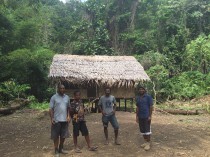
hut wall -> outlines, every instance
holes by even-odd
[[[87,89],[66,89],[66,92],[65,93],[71,98],[75,97],[74,96],[74,91],[79,90],[81,93],[81,97],[82,99],[86,99],[87,97]]]
[[[121,87],[119,88],[111,88],[111,94],[117,98],[134,98],[135,96],[135,89],[133,88],[129,88]],[[100,88],[99,91],[99,97],[103,95],[104,95],[104,88]]]
[[[134,88],[128,88],[122,87],[120,88],[112,88],[111,90],[111,94],[115,96],[117,98],[134,98],[135,96],[135,92]],[[77,89],[81,92],[81,97],[82,99],[86,99],[88,98],[87,95],[87,89],[83,88],[84,89],[79,88],[81,89]],[[66,94],[70,96],[70,98],[73,98],[74,94],[73,94],[75,90],[78,90],[76,89],[66,89]],[[98,91],[98,95],[95,97],[99,97],[103,95],[104,95],[104,88],[99,88]]]

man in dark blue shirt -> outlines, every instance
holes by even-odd
[[[140,132],[141,132],[145,141],[145,143],[140,146],[146,150],[146,151],[150,149],[150,144],[151,126],[151,122],[153,107],[153,100],[151,96],[147,94],[145,88],[141,86],[138,91],[139,91],[139,96],[136,97],[136,107],[137,105],[136,114],[136,122],[139,123]]]

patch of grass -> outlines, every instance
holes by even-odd
[[[209,114],[210,112],[210,105],[196,104],[178,104],[174,105],[164,104],[160,104],[156,106],[161,109],[173,109],[188,110],[204,110],[208,112]]]
[[[202,106],[204,107],[204,108],[210,115],[210,104],[206,104]]]
[[[31,109],[44,110],[45,110],[49,109],[49,103],[47,102],[37,103],[39,102],[32,102],[34,103],[30,103],[28,107]]]

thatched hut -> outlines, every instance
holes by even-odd
[[[140,81],[145,81],[150,79],[138,61],[132,56],[82,56],[76,55],[58,54],[54,56],[50,69],[49,77],[55,85],[60,82],[65,85],[67,89],[67,93],[72,96],[72,92],[76,89],[80,89],[83,99],[96,98],[104,94],[104,86],[110,86],[112,90],[112,94],[117,98],[134,98],[134,88],[136,84]]]

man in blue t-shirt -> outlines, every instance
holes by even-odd
[[[116,109],[116,100],[114,96],[112,95],[111,94],[111,90],[108,86],[106,89],[105,87],[105,95],[104,95],[100,97],[98,105],[100,110],[102,113],[102,120],[104,128],[104,132],[106,140],[105,144],[107,145],[109,144],[108,137],[108,123],[110,122],[113,128],[114,128],[115,138],[115,143],[116,145],[120,145],[120,143],[118,141],[118,135],[119,125],[117,119],[115,115]]]
[[[151,122],[153,107],[153,100],[151,96],[147,94],[145,88],[141,86],[138,91],[139,91],[139,96],[136,97],[136,107],[137,105],[136,114],[136,122],[139,123],[140,132],[141,132],[145,141],[145,143],[140,146],[146,150],[146,151],[150,149],[150,144],[151,126]]]

